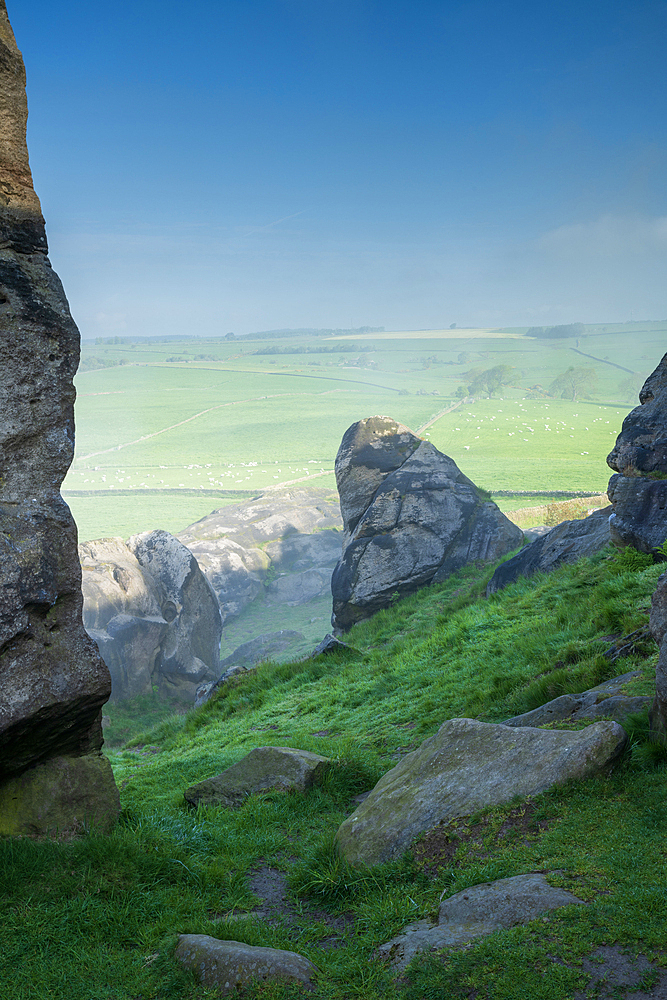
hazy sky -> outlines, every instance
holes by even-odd
[[[28,73],[30,162],[47,221],[51,252],[84,337],[117,334],[216,334],[284,327],[384,326],[393,329],[602,321],[667,317],[667,87],[666,82],[667,2],[396,0],[122,0],[111,3],[71,0],[8,0],[9,13]]]

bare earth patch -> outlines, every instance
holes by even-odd
[[[290,898],[286,875],[280,870],[263,864],[249,874],[249,888],[261,901],[261,905],[256,909],[249,912],[238,912],[223,915],[222,919],[235,922],[247,919],[261,920],[269,924],[279,924],[287,928],[296,929],[322,923],[331,933],[325,935],[317,942],[318,947],[328,950],[344,945],[349,933],[353,931],[355,922],[354,914],[349,912],[334,916],[326,911],[299,903],[295,904]]]
[[[499,847],[510,844],[526,843],[535,839],[549,826],[552,821],[534,817],[538,806],[529,802],[512,810],[494,830],[497,819],[492,813],[471,825],[465,817],[438,826],[423,836],[413,847],[414,860],[432,877],[437,876],[441,869],[450,869],[456,862],[456,854],[466,846],[480,859],[491,857]]]
[[[589,1000],[593,997],[597,1000],[667,1000],[667,969],[658,967],[641,954],[636,956],[626,952],[618,945],[603,945],[583,960],[583,969],[591,978],[588,988],[583,992],[578,990],[573,996],[573,1000]]]

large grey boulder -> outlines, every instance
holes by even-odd
[[[232,808],[241,805],[249,795],[272,789],[286,791],[305,792],[321,779],[330,759],[308,751],[286,747],[269,747],[254,749],[240,761],[213,778],[208,779],[186,789],[184,795],[186,802],[193,807],[200,805],[222,805]]]
[[[355,423],[346,431],[337,455],[335,467],[344,525],[343,553],[332,575],[333,612],[332,623],[336,631],[347,630],[356,622],[390,605],[395,598],[442,580],[469,562],[494,560],[518,547],[524,538],[520,529],[505,517],[494,503],[485,500],[473,483],[459,470],[454,461],[389,417],[377,415]]]
[[[79,333],[72,318],[61,283],[48,262],[45,229],[39,201],[33,188],[26,143],[27,108],[24,65],[12,32],[4,0],[0,4],[0,410],[0,764],[0,788],[20,774],[20,791],[14,786],[11,798],[29,826],[32,790],[41,786],[37,766],[64,758],[98,758],[102,743],[101,708],[110,693],[109,673],[82,624],[82,603],[74,521],[60,494],[60,486],[72,460],[74,444],[74,376],[79,360]],[[76,818],[76,805],[70,801],[63,770],[56,763],[49,793],[60,797],[63,821]],[[117,816],[117,792],[110,770],[95,788],[95,795]],[[9,809],[5,795],[0,810]]]
[[[647,710],[652,700],[649,696],[630,696],[622,694],[622,689],[625,684],[639,675],[640,671],[632,671],[612,679],[582,693],[566,694],[551,700],[538,708],[508,719],[503,725],[514,727],[537,727],[557,722],[594,721],[605,718],[621,723],[631,714],[641,713]]]
[[[639,395],[640,405],[630,412],[624,421],[615,445],[606,462],[617,474],[610,478],[608,494],[614,510],[610,519],[611,540],[619,546],[631,545],[640,551],[651,552],[667,541],[667,353],[646,381]]]
[[[220,675],[219,656],[222,622],[216,597],[191,552],[169,532],[157,530],[132,536],[126,543],[120,539],[103,539],[81,544],[79,551],[83,572],[84,622],[111,671],[114,698],[121,699],[149,692],[156,686],[163,697],[193,702],[197,687],[203,682],[216,680]]]
[[[560,565],[572,563],[585,556],[591,556],[610,543],[609,517],[613,508],[609,506],[591,513],[587,518],[562,522],[524,547],[513,557],[500,565],[493,574],[486,591],[487,596],[514,582],[521,576],[530,576],[537,572],[551,572]]]
[[[279,980],[310,986],[318,970],[308,959],[294,952],[254,946],[231,940],[221,940],[205,935],[180,934],[174,957],[187,969],[194,973],[201,984],[208,989],[214,989],[223,995],[234,992],[238,986],[242,987],[258,981]]]
[[[337,844],[344,857],[354,865],[373,865],[400,856],[418,835],[455,817],[469,815],[483,808],[507,802],[517,796],[530,797],[573,778],[584,778],[608,769],[625,745],[626,735],[618,723],[599,721],[581,731],[555,731],[532,728],[514,728],[461,718],[450,720],[384,776],[354,813],[343,822],[337,833]]]
[[[572,904],[585,905],[584,901],[564,889],[551,886],[543,873],[531,873],[479,884],[456,893],[441,903],[436,921],[426,920],[417,921],[405,927],[402,932],[378,948],[378,956],[391,964],[396,971],[404,969],[418,952],[448,948],[455,949],[465,947],[473,941],[499,930],[526,923],[556,909]]]
[[[333,568],[340,555],[342,522],[337,498],[325,489],[291,489],[219,509],[182,531],[177,536],[192,552],[217,595],[224,621],[238,615],[255,599],[261,598],[272,604],[299,605],[328,592]]]

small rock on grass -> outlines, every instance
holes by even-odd
[[[309,658],[313,658],[317,656],[345,650],[354,652],[358,652],[354,647],[340,640],[330,633],[328,633],[312,652]]]
[[[242,986],[258,980],[280,979],[305,985],[312,985],[317,969],[308,959],[294,952],[252,946],[232,940],[221,940],[205,935],[180,935],[175,954],[176,959],[186,968],[193,972],[202,985],[210,989],[217,989],[223,994],[233,992],[236,986]]]
[[[286,747],[261,747],[253,750],[244,758],[218,775],[187,788],[184,793],[185,800],[194,808],[200,804],[233,807],[241,805],[248,795],[273,789],[285,791],[291,790],[305,792],[321,779],[330,759],[308,751]]]
[[[481,809],[510,801],[516,796],[526,798],[574,778],[583,778],[607,770],[621,751],[627,740],[624,730],[614,721],[599,721],[581,731],[555,731],[532,728],[513,728],[461,718],[445,722],[438,732],[383,776],[368,797],[340,827],[337,834],[338,849],[349,862],[356,865],[374,865],[400,856],[418,835],[456,817],[470,815]]]
[[[535,709],[507,720],[504,724],[511,727],[537,727],[556,722],[590,720],[609,718],[621,724],[630,714],[643,712],[648,709],[652,699],[647,696],[629,696],[619,693],[622,686],[640,675],[640,671],[632,671],[603,683],[582,693],[562,695]]]
[[[586,904],[567,890],[551,886],[543,874],[527,874],[476,885],[453,895],[441,904],[436,922],[422,920],[406,926],[402,933],[378,948],[378,956],[388,961],[397,971],[406,967],[417,952],[435,949],[464,947],[475,939],[492,933],[497,930],[528,922],[547,912],[569,904]]]

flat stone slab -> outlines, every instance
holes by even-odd
[[[308,751],[286,747],[261,747],[253,750],[244,758],[218,775],[187,788],[184,793],[185,801],[194,807],[200,805],[223,805],[229,807],[240,806],[249,795],[271,789],[305,792],[321,779],[330,759]]]
[[[398,970],[404,969],[416,953],[427,950],[464,947],[475,939],[492,933],[497,930],[528,922],[545,913],[570,904],[585,905],[583,901],[566,890],[551,886],[543,874],[527,874],[480,884],[455,894],[441,904],[436,922],[422,920],[406,926],[403,932],[378,948],[378,955]]]
[[[584,778],[608,769],[621,751],[627,738],[621,726],[612,721],[599,721],[580,731],[554,731],[527,727],[515,728],[460,718],[446,721],[435,734],[383,776],[367,798],[340,827],[337,834],[338,849],[351,864],[374,865],[400,856],[418,835],[456,817],[469,815],[481,809],[509,801],[518,796],[528,798],[573,778]]]
[[[630,714],[643,712],[652,704],[651,696],[627,696],[619,693],[622,686],[629,681],[640,675],[640,671],[633,671],[612,679],[582,693],[562,695],[529,712],[523,713],[508,720],[504,724],[511,727],[539,727],[553,722],[568,721],[597,720],[603,718],[609,718],[620,723]]]
[[[274,979],[311,985],[318,970],[308,959],[294,952],[252,946],[232,940],[221,940],[205,935],[180,935],[174,957],[186,968],[193,972],[204,987],[217,989],[224,994],[234,991],[236,986]]]

